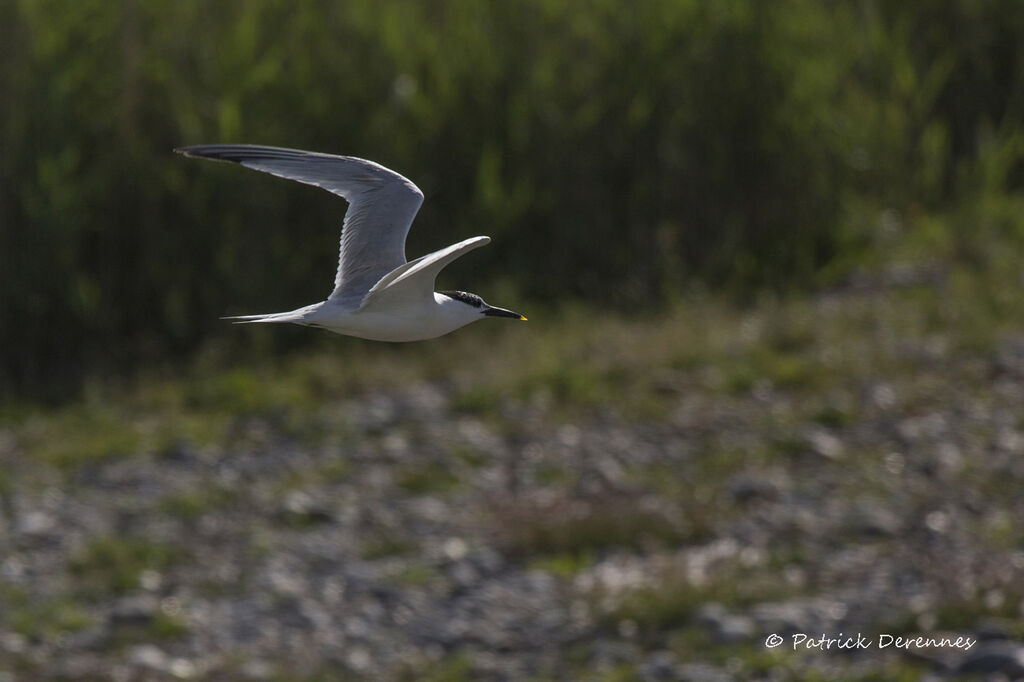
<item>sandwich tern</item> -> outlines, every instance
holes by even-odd
[[[446,265],[471,250],[491,242],[488,236],[473,237],[408,262],[405,257],[405,242],[410,226],[424,198],[422,192],[410,180],[370,160],[268,146],[233,144],[216,144],[183,147],[174,150],[186,156],[238,163],[252,169],[322,188],[346,199],[349,204],[343,223],[338,267],[333,291],[325,301],[287,312],[227,317],[240,323],[288,323],[323,328],[336,333],[373,340],[399,342],[436,338],[488,316],[527,320],[521,314],[486,304],[480,296],[462,291],[434,291],[436,276]]]

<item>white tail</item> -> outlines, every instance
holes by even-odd
[[[293,312],[286,312],[282,313],[266,314],[231,316],[226,316],[219,319],[232,320],[232,324],[263,323],[289,323],[302,321],[302,315],[297,315]]]
[[[285,323],[308,324],[307,319],[323,304],[314,304],[302,308],[286,312],[263,314],[232,316],[221,317],[221,319],[231,320],[236,324],[259,323]]]

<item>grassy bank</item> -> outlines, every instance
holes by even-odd
[[[770,628],[830,628],[890,633],[999,631],[1018,639],[1022,603],[1020,456],[1024,441],[1024,297],[1014,259],[901,261],[895,248],[886,264],[850,275],[812,296],[760,299],[744,306],[692,295],[665,314],[629,318],[590,307],[528,310],[528,324],[479,324],[431,344],[389,346],[327,336],[314,352],[260,362],[230,361],[212,349],[186,371],[153,372],[129,386],[94,382],[85,399],[55,410],[7,407],[2,423],[0,492],[9,554],[28,565],[47,560],[32,583],[13,574],[0,580],[6,604],[0,627],[21,643],[3,665],[26,675],[52,672],[39,653],[67,645],[84,670],[113,664],[144,669],[153,645],[190,675],[241,676],[250,664],[283,676],[300,659],[308,679],[423,679],[503,679],[494,664],[545,680],[568,674],[608,680],[640,680],[646,665],[697,663],[755,679],[916,679],[926,669],[957,670],[964,661],[942,650],[917,657],[877,651],[851,657],[765,649],[760,641]],[[501,589],[557,591],[518,616],[531,632],[553,618],[561,634],[539,643],[486,644],[452,633],[439,654],[399,622],[379,622],[379,638],[359,645],[375,656],[395,645],[403,656],[335,661],[313,643],[301,653],[273,637],[252,650],[236,642],[212,651],[204,644],[219,608],[237,607],[263,589],[277,595],[265,617],[276,623],[333,578],[356,570],[355,597],[342,597],[324,633],[341,633],[360,600],[393,594],[391,606],[430,619]],[[470,620],[499,641],[513,631],[486,608]],[[120,612],[149,597],[161,607],[135,621]],[[273,566],[290,561],[301,586],[284,587]],[[290,334],[286,330],[239,328],[237,334]],[[479,575],[465,579],[453,567],[465,564]],[[298,620],[284,631],[312,633]]]

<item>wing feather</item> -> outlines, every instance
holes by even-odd
[[[476,236],[421,257],[398,268],[379,280],[367,294],[359,310],[371,310],[379,304],[387,304],[392,307],[398,300],[415,304],[418,299],[429,299],[433,296],[436,277],[443,268],[451,262],[472,250],[488,244],[491,240],[486,236]]]
[[[408,179],[374,162],[357,158],[260,145],[218,144],[185,147],[174,150],[187,156],[234,162],[250,168],[325,189],[346,199],[350,203],[343,224],[334,289],[328,299],[353,309],[360,305],[372,287],[383,277],[405,263],[405,240],[412,222],[423,200],[423,193]]]

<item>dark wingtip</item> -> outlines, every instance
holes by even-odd
[[[203,153],[204,148],[210,147],[210,145],[198,145],[194,146],[187,146],[174,148],[173,151],[186,157],[195,158],[207,157],[208,155]]]
[[[197,145],[174,148],[175,152],[191,158],[204,158],[213,160],[233,162],[237,163],[244,159],[246,149],[250,145],[233,145],[209,144],[207,145]]]

